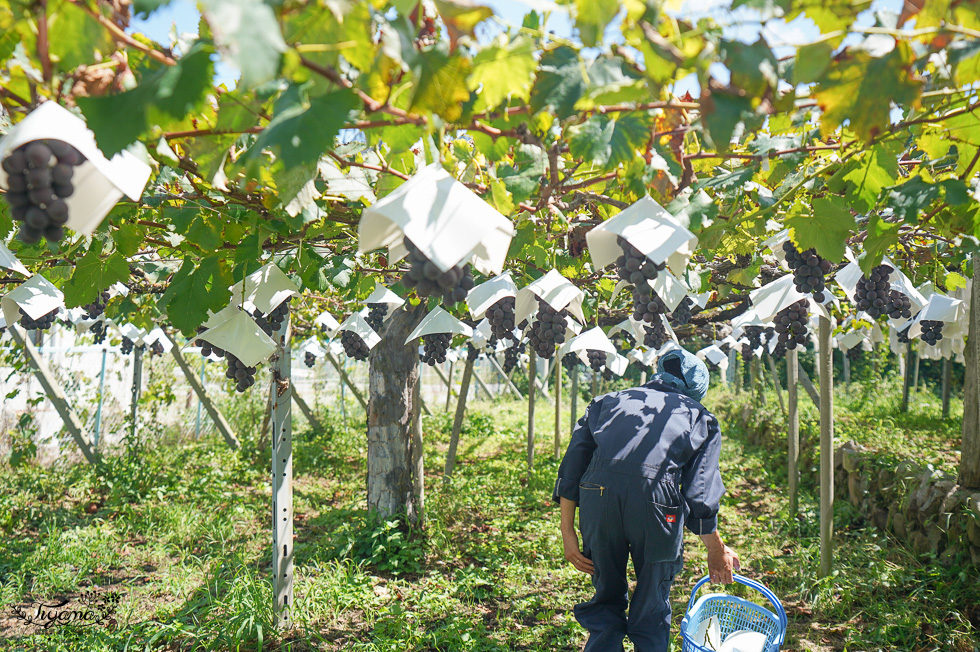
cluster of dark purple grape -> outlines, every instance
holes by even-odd
[[[778,341],[778,335],[777,330],[773,327],[767,327],[764,332],[765,341],[768,351],[769,344],[773,339],[777,340],[776,346],[772,348],[770,353],[773,358],[778,359],[782,359],[786,353],[786,346],[784,341]]]
[[[860,357],[860,346],[854,346],[846,351],[846,355],[849,360],[854,361]]]
[[[489,322],[493,336],[500,339],[513,337],[513,331],[515,327],[515,313],[516,301],[515,297],[503,297],[490,306],[487,310],[485,316]]]
[[[603,351],[589,349],[586,351],[589,364],[592,370],[596,372],[600,371],[606,363],[607,353]]]
[[[123,336],[120,346],[120,350],[123,355],[129,355],[133,351],[134,343],[129,337]]]
[[[889,279],[891,274],[894,270],[891,266],[882,264],[872,269],[869,275],[863,275],[856,284],[855,297],[857,304],[857,309],[868,313],[874,320],[886,313],[891,304],[890,297],[891,292]]]
[[[236,381],[236,390],[240,393],[245,391],[250,387],[255,384],[255,376],[257,369],[246,365],[239,359],[229,352],[225,356],[227,364],[226,377]]]
[[[159,356],[165,354],[164,348],[162,344],[159,340],[155,340],[150,347],[151,353],[155,356]]]
[[[578,356],[574,353],[570,352],[565,354],[562,358],[561,362],[563,366],[567,371],[572,372],[580,362]]]
[[[365,341],[357,333],[347,330],[341,331],[341,343],[344,347],[345,353],[348,357],[357,360],[363,360],[367,359],[370,349]]]
[[[289,312],[289,304],[292,298],[290,295],[268,314],[264,314],[257,308],[251,313],[257,324],[266,334],[271,336],[279,329]]]
[[[467,344],[467,360],[471,362],[475,362],[479,358],[480,352],[476,347],[471,344]]]
[[[644,326],[644,345],[655,350],[659,349],[667,342],[668,338],[666,327],[661,319],[656,319],[651,326]]]
[[[650,323],[654,323],[660,321],[659,316],[667,312],[667,308],[665,304],[649,285],[644,284],[634,288],[632,292],[634,301],[633,314],[633,319],[637,321],[644,321]]]
[[[72,182],[74,168],[86,162],[84,156],[72,146],[62,141],[49,139],[34,141],[20,146],[3,160],[2,166],[7,175],[7,200],[11,207],[11,218],[22,223],[18,238],[27,244],[38,243],[42,236],[51,241],[58,241],[64,237],[64,227],[69,217],[69,209],[65,200],[75,192]]]
[[[665,268],[665,264],[655,264],[625,239],[621,236],[617,236],[617,242],[624,253],[615,260],[619,278],[636,286],[647,285],[647,281],[655,279],[660,271]]]
[[[923,320],[919,322],[921,327],[921,340],[934,347],[943,337],[942,333],[944,322],[940,320]]]
[[[474,287],[475,283],[468,264],[462,267],[457,265],[443,272],[416,247],[406,236],[403,242],[408,252],[408,261],[412,267],[403,275],[401,281],[407,288],[416,290],[418,296],[423,297],[442,295],[446,304],[451,304],[464,300],[468,292]]]
[[[786,261],[794,275],[794,283],[798,291],[802,293],[812,293],[817,301],[822,303],[825,299],[825,275],[831,271],[833,267],[831,261],[821,258],[812,247],[800,253],[789,239],[783,245]]]
[[[105,321],[99,320],[92,325],[90,329],[93,335],[94,344],[101,344],[105,341],[106,333]]]
[[[315,354],[309,351],[306,351],[305,354],[304,362],[308,368],[313,368],[317,359]]]
[[[744,361],[749,361],[753,356],[756,349],[762,345],[762,339],[765,329],[763,326],[746,326],[743,335],[746,341],[742,343],[741,353]]]
[[[549,359],[553,356],[557,347],[564,343],[567,330],[566,319],[568,312],[564,309],[556,311],[549,303],[537,297],[538,305],[537,319],[531,326],[529,334],[529,340],[536,353],[542,358]]]
[[[635,338],[628,332],[624,330],[619,330],[612,338],[613,342],[618,345],[621,351],[628,351],[635,346]]]
[[[445,362],[447,358],[447,354],[453,335],[450,333],[431,333],[422,336],[423,352],[420,356],[421,361],[431,366],[436,364]]]
[[[904,328],[904,329],[897,331],[896,336],[897,342],[900,343],[907,344],[910,340],[909,335],[909,331],[911,327],[911,323]]]
[[[893,289],[888,292],[888,300],[883,311],[892,319],[898,319],[902,318],[907,319],[911,318],[912,314],[911,312],[912,306],[910,298],[902,292]]]
[[[220,358],[225,356],[225,351],[205,340],[197,339],[195,341],[195,345],[200,347],[202,356],[209,357],[212,353]],[[204,327],[198,327],[197,333],[200,334],[208,330]]]
[[[504,361],[502,367],[505,373],[510,373],[516,366],[519,360],[519,355],[525,351],[526,345],[524,342],[516,343],[504,350]]]
[[[806,299],[802,299],[779,311],[775,317],[775,328],[778,342],[785,345],[786,349],[793,350],[806,344],[808,336],[809,306]]]
[[[383,323],[388,311],[388,305],[385,303],[371,303],[366,305],[368,305],[369,311],[365,320],[371,328],[377,332],[380,332]]]
[[[685,296],[670,315],[670,323],[675,327],[689,323],[690,320],[693,314],[692,309],[695,305],[693,301],[689,296]]]
[[[109,300],[109,294],[107,290],[100,292],[96,300],[83,306],[85,312],[84,319],[92,320],[97,318],[103,314]]]
[[[18,308],[21,316],[19,323],[25,330],[47,330],[54,324],[58,312],[57,308],[43,315],[37,319],[31,318],[22,308]]]
[[[614,379],[614,375],[612,371],[608,368],[605,368],[602,372],[602,377],[607,381],[611,381]]]

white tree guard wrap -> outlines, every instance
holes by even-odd
[[[274,628],[287,629],[292,627],[293,620],[292,616],[294,577],[292,474],[292,444],[291,421],[292,388],[291,383],[291,362],[289,346],[290,318],[288,314],[273,337],[276,343],[272,372],[272,416],[271,421],[272,497]]]

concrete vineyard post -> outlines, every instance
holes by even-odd
[[[292,392],[290,346],[290,317],[288,313],[275,334],[276,349],[273,359],[271,379],[272,397],[271,435],[273,539],[274,548],[273,561],[274,625],[277,629],[287,629],[293,626],[292,614],[294,579],[294,560],[292,468],[293,463],[291,421]]]
[[[799,456],[799,426],[798,403],[798,381],[799,375],[798,352],[795,348],[786,352],[787,370],[788,438],[788,467],[789,505],[790,517],[794,518],[798,512],[799,472],[798,464]]]

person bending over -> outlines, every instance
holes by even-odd
[[[644,385],[594,398],[578,421],[560,466],[552,498],[560,504],[561,528],[565,557],[579,571],[591,574],[595,594],[591,600],[574,606],[575,619],[590,633],[585,652],[623,651],[624,636],[629,636],[637,652],[667,652],[671,617],[669,592],[674,578],[683,566],[683,526],[699,536],[707,548],[709,574],[713,582],[732,583],[732,572],[740,567],[737,555],[723,543],[717,530],[718,503],[725,490],[719,470],[721,435],[717,419],[700,403],[708,388],[708,370],[701,360],[681,348],[662,355],[654,378]],[[631,557],[637,581],[631,600],[628,596],[627,559]],[[581,552],[574,522],[578,506],[582,545]]]

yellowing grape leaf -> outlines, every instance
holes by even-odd
[[[892,51],[880,58],[873,58],[867,51],[848,49],[840,54],[832,65],[825,71],[813,93],[822,112],[821,121],[822,134],[830,134],[848,120],[851,128],[862,140],[869,140],[889,127],[890,121],[890,102],[903,106],[917,106],[924,82],[915,76],[912,70],[914,56],[908,44],[899,41]]]

